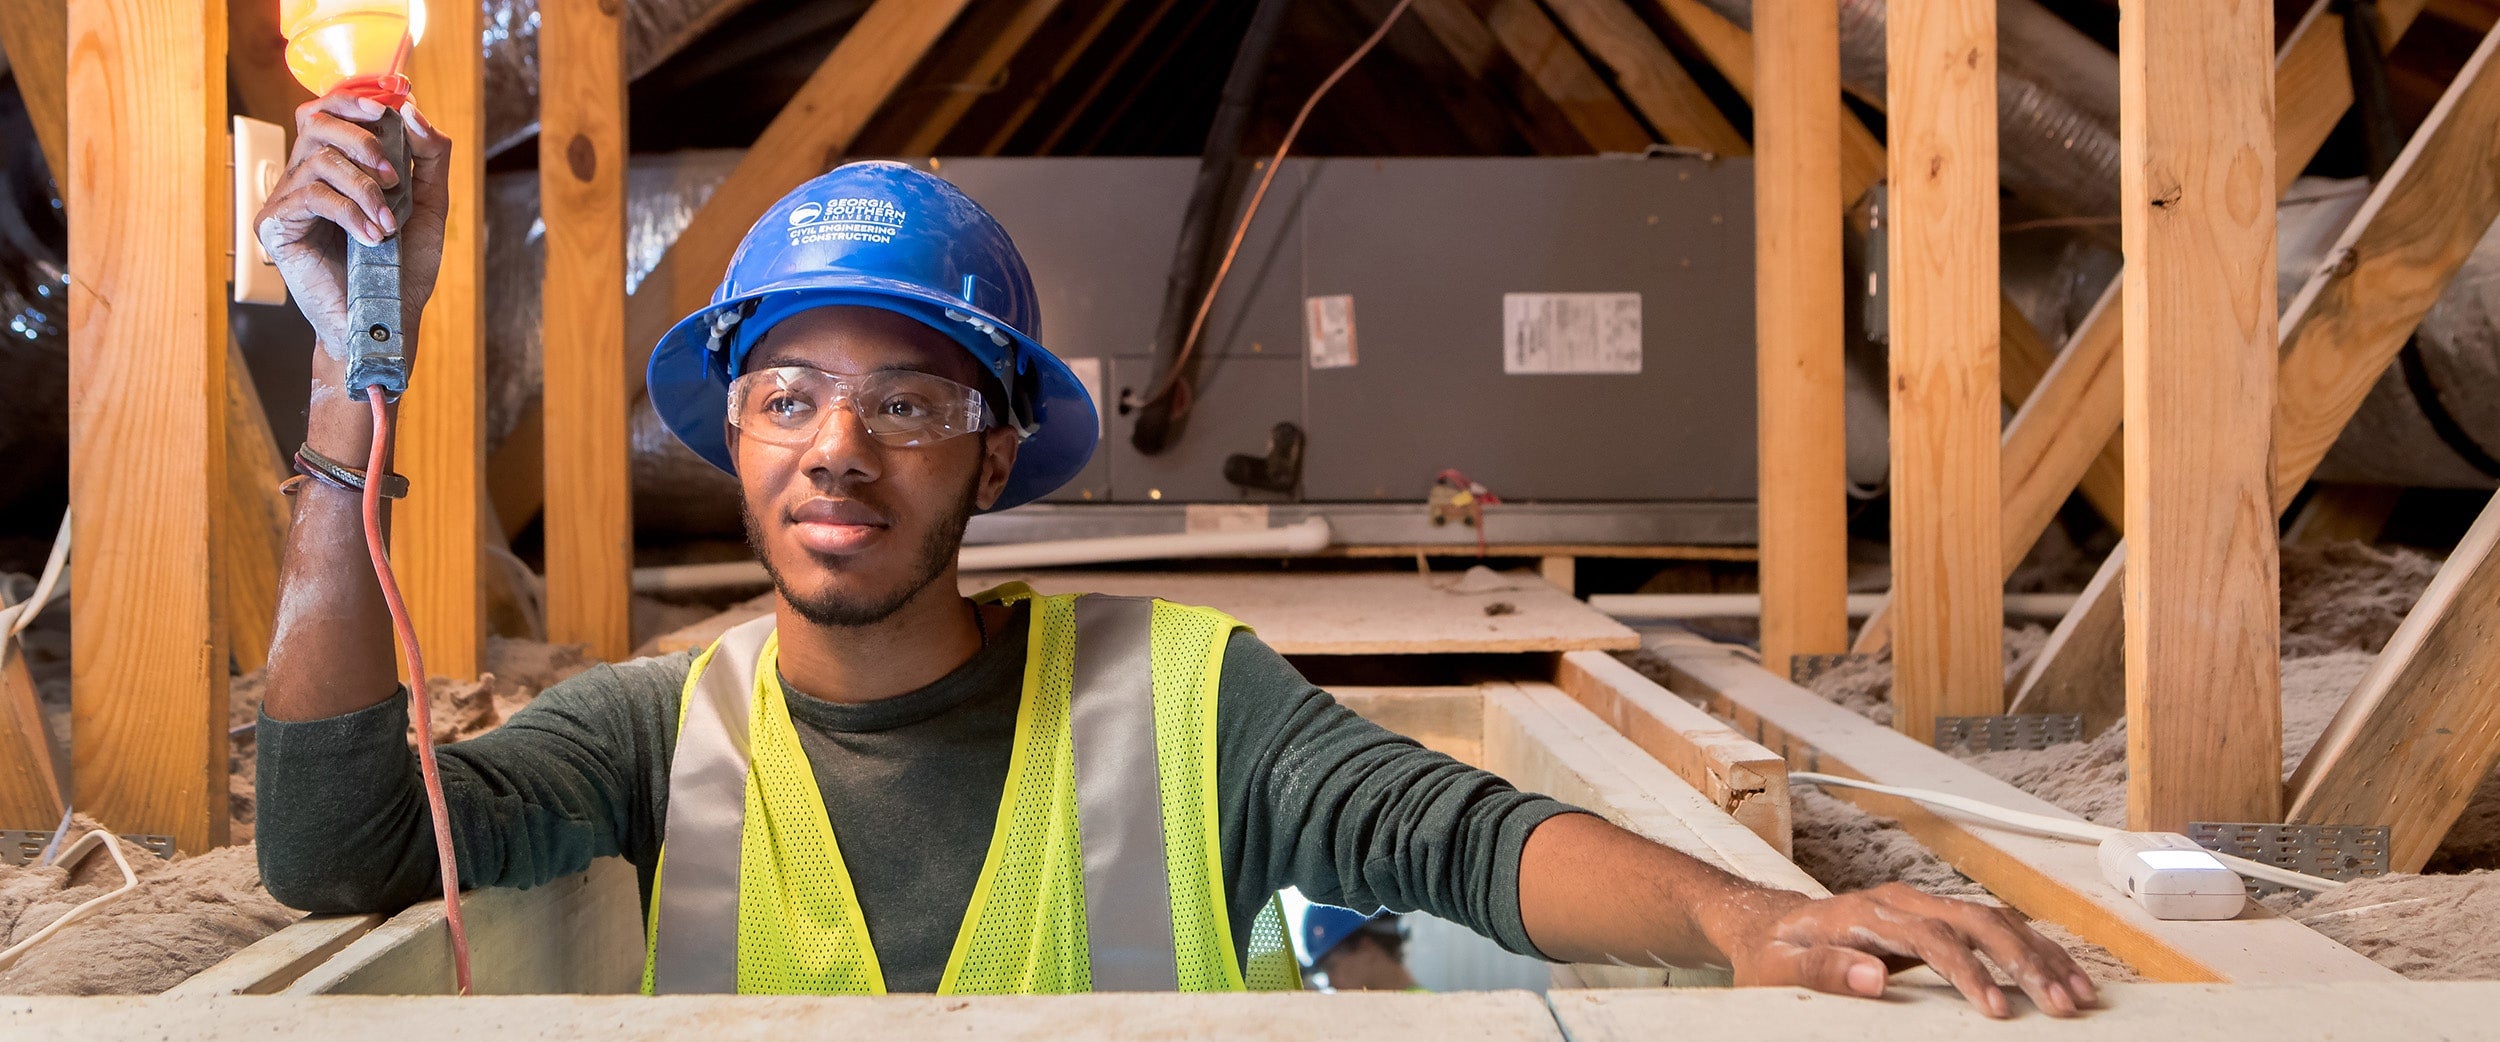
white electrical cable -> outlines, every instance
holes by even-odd
[[[2014,810],[1956,794],[1885,785],[1821,773],[1793,771],[1789,775],[1790,781],[1870,791],[1954,811],[1985,821],[2059,839],[2093,844],[2124,831],[2085,821]],[[2323,892],[2344,886],[2342,882],[2262,863],[2215,850],[2214,856],[2244,876],[2279,885],[2314,892]]]
[[[98,829],[87,832],[62,852],[55,864],[72,867],[82,857],[100,843],[107,848],[124,878],[123,886],[78,905],[42,929],[0,952],[0,970],[8,969],[26,951],[71,924],[85,918],[135,889],[139,880],[122,850],[119,839],[109,831]]]
[[[71,514],[65,510],[55,541],[41,576],[31,597],[21,604],[0,609],[0,639],[13,636],[26,630],[52,597],[66,563],[71,541]]]

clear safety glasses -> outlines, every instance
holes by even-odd
[[[845,402],[860,418],[866,430],[886,444],[901,447],[927,445],[986,429],[984,399],[977,390],[928,373],[890,369],[851,378],[803,366],[785,366],[749,372],[732,381],[728,393],[729,421],[746,434],[783,447],[814,444],[826,420]]]

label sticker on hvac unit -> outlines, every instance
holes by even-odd
[[[1639,293],[1510,293],[1503,297],[1504,367],[1505,374],[1639,374],[1643,368],[1641,298]]]
[[[1349,294],[1306,298],[1306,341],[1309,367],[1313,369],[1347,368],[1357,364],[1353,301]]]

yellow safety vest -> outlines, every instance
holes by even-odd
[[[1238,621],[1219,612],[1155,600],[1088,595],[1041,596],[1012,583],[977,599],[999,603],[1032,602],[1026,670],[1005,790],[988,854],[938,989],[939,994],[1063,993],[1096,990],[1291,990],[1301,985],[1276,901],[1257,917],[1244,965],[1235,955],[1219,846],[1216,708],[1223,652]],[[785,704],[771,617],[731,629],[694,662],[684,688],[663,846],[647,922],[645,993],[883,994],[885,982],[825,807]]]

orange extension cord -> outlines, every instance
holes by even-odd
[[[417,747],[423,784],[436,843],[458,993],[467,996],[471,990],[470,955],[461,914],[457,865],[452,843],[447,807],[431,736],[430,697],[427,676],[414,629],[390,565],[380,523],[381,477],[386,474],[395,416],[377,387],[368,391],[374,427],[362,501],[362,514],[369,555],[407,664],[418,738]]]

